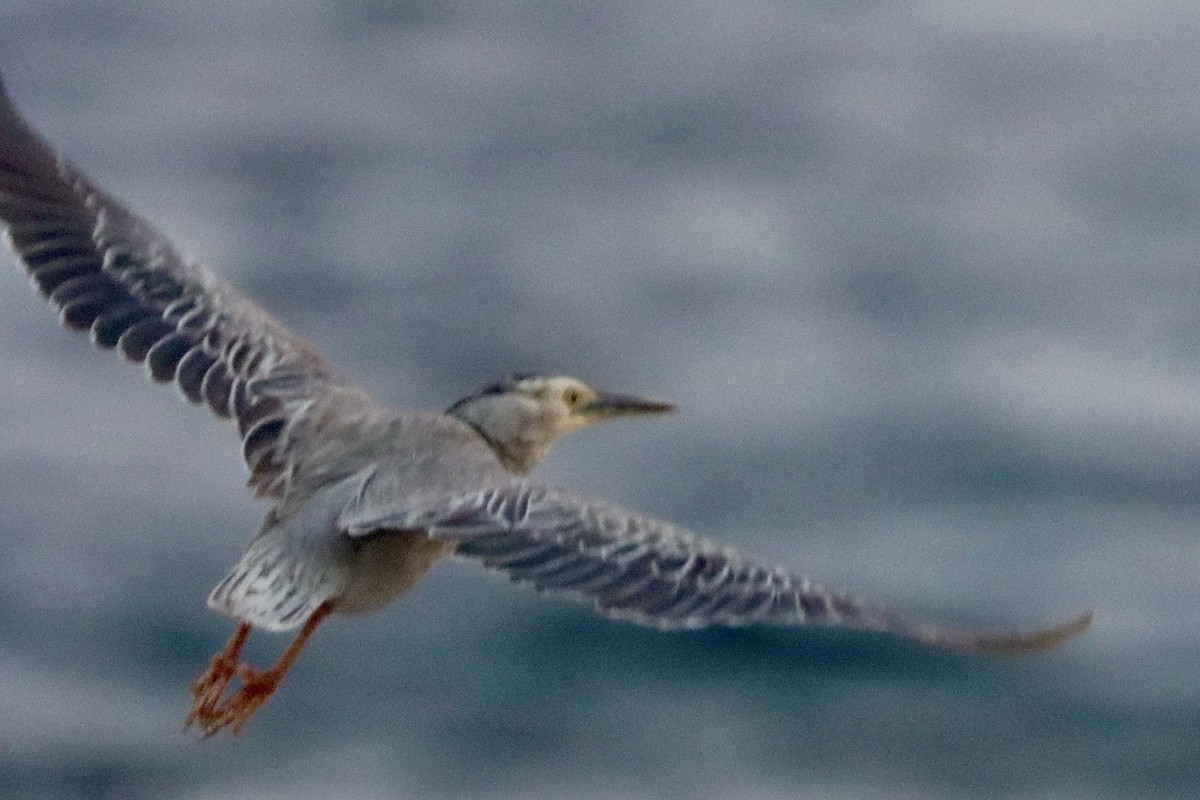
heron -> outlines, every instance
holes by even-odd
[[[668,630],[722,626],[823,624],[896,635],[937,647],[979,653],[1021,653],[1047,649],[1088,628],[1091,612],[1034,630],[985,632],[934,624],[846,592],[825,588],[789,568],[764,564],[667,521],[527,478],[563,434],[605,421],[665,414],[675,407],[663,400],[599,391],[581,380],[561,375],[516,374],[487,384],[439,412],[398,409],[380,403],[277,319],[210,269],[180,254],[167,239],[64,159],[20,116],[0,80],[0,217],[18,261],[67,329],[88,332],[93,343],[142,365],[155,382],[173,383],[188,401],[236,424],[250,489],[270,506],[242,556],[206,599],[210,608],[235,620],[235,631],[190,687],[191,703],[185,722],[207,737],[227,729],[236,735],[277,688],[318,625],[330,616],[376,612],[405,593],[438,561],[450,556],[473,561],[538,591],[584,600],[605,615]],[[240,659],[243,645],[253,629],[296,633],[272,666],[261,670]]]

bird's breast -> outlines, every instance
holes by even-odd
[[[453,552],[453,543],[442,540],[432,540],[421,530],[382,530],[355,541],[347,560],[347,577],[344,590],[336,601],[335,610],[339,613],[350,614],[370,612],[382,608],[411,589],[420,578],[442,557]]]

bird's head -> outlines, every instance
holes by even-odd
[[[518,473],[525,474],[548,453],[553,443],[560,435],[611,419],[669,412],[675,408],[672,404],[657,400],[602,392],[573,377],[518,374],[489,384],[454,403],[446,412],[470,425],[484,437],[507,467]]]

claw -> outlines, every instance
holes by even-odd
[[[216,713],[222,696],[237,671],[239,663],[238,656],[251,628],[248,623],[241,623],[224,648],[212,657],[207,668],[190,687],[193,704],[185,720],[185,729],[197,723],[203,728],[208,728],[208,722]]]
[[[255,713],[277,689],[286,670],[270,669],[261,672],[248,665],[243,664],[237,668],[237,676],[241,683],[240,687],[219,706],[206,715],[202,721],[203,734],[205,738],[211,737],[224,728],[230,727],[235,735],[239,735],[243,727]]]
[[[241,623],[225,647],[211,659],[208,667],[191,686],[193,705],[185,720],[185,728],[197,724],[204,738],[209,738],[228,726],[237,736],[248,721],[275,691],[315,628],[332,610],[331,603],[325,603],[316,610],[275,664],[267,670],[259,670],[239,660],[238,656],[251,627],[248,623]],[[226,698],[225,692],[236,675],[241,685]]]

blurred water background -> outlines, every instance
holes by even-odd
[[[239,553],[263,510],[245,493],[235,433],[57,325],[10,262],[0,272],[0,796],[18,798],[1012,798],[1188,798],[1200,796],[1200,352],[1200,8],[1183,2],[393,2],[183,3],[8,0],[0,7],[0,67],[23,112],[72,160],[195,255],[233,279],[389,402],[439,408],[484,381],[517,369],[574,373],[604,387],[669,397],[683,410],[669,419],[604,427],[568,439],[538,475],[677,520],[762,558],[941,620],[981,626],[1026,626],[1094,606],[1096,629],[1058,652],[1019,660],[982,660],[836,631],[722,631],[661,635],[533,596],[465,564],[448,564],[388,613],[325,625],[279,693],[237,740],[181,733],[188,685],[232,627],[203,607],[206,593]],[[266,663],[285,640],[260,634],[251,652]]]

